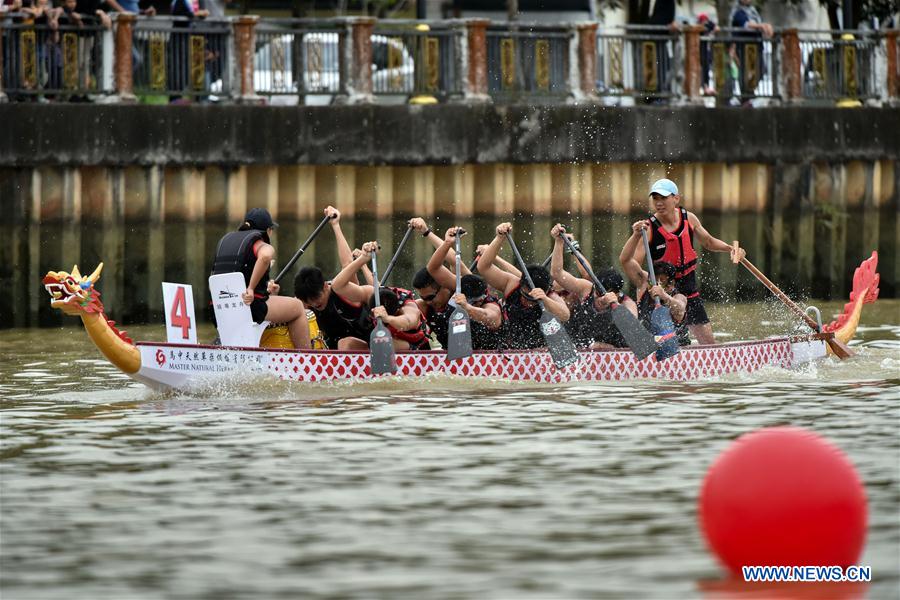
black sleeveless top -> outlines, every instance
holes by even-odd
[[[540,330],[539,320],[542,314],[541,305],[535,301],[531,307],[525,307],[522,303],[522,297],[521,286],[517,286],[505,299],[506,323],[506,347],[510,349],[531,349],[543,347],[546,343]]]
[[[470,319],[472,335],[472,344],[473,350],[481,350],[496,351],[502,348],[504,332],[506,325],[503,318],[503,312],[501,307],[501,325],[497,330],[492,330],[483,324],[472,319]],[[491,295],[487,295],[482,306],[493,303],[499,306],[499,300],[495,297]]]
[[[317,324],[323,335],[326,345],[330,349],[337,349],[339,339],[347,337],[354,337],[367,341],[371,332],[374,327],[370,319],[366,318],[365,310],[362,304],[356,305],[346,300],[332,290],[324,309],[320,311],[312,309],[316,316]]]
[[[450,317],[454,309],[448,302],[441,311],[436,311],[431,305],[425,304],[425,317],[429,327],[442,347],[447,349]]]

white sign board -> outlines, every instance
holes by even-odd
[[[187,284],[163,282],[162,284],[167,333],[167,339],[168,343],[196,344],[197,340],[195,310],[192,293],[192,286]]]
[[[243,274],[235,272],[210,276],[209,284],[221,345],[226,346],[251,347],[258,347],[261,336],[269,323],[265,321],[261,324],[253,323],[250,307],[242,301],[241,294],[246,290],[246,286]]]

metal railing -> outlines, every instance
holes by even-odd
[[[225,20],[193,20],[182,17],[162,17],[138,20],[134,30],[132,46],[132,60],[135,94],[148,96],[155,95],[205,97],[215,94],[227,94],[231,86],[231,45],[230,41],[231,33],[230,23]]]
[[[3,23],[2,49],[3,89],[11,100],[29,97],[52,98],[58,100],[70,100],[86,96],[112,92],[112,79],[103,75],[111,65],[111,53],[104,52],[104,37],[109,37],[110,33],[99,25],[85,25],[81,27],[70,25],[60,25],[55,30],[51,26],[20,23]]]
[[[455,97],[491,98],[495,102],[551,102],[625,96],[659,103],[677,99],[702,102],[702,96],[715,96],[718,104],[736,104],[756,98],[821,103],[846,100],[898,102],[898,51],[885,45],[897,40],[896,32],[781,30],[770,40],[744,30],[724,29],[708,35],[691,28],[676,32],[664,27],[630,26],[600,29],[595,36],[573,26],[461,20],[428,22],[363,19],[209,19],[121,17],[110,31],[97,24],[51,27],[0,16],[1,99],[84,100],[106,95],[256,101],[260,95],[275,103],[329,104],[339,98],[361,101],[442,101]],[[114,72],[114,56],[132,59],[131,78]],[[699,50],[700,88],[697,92],[696,54]],[[592,48],[581,47],[589,39]]]
[[[341,50],[345,41],[345,31],[338,22],[301,19],[267,19],[260,22],[256,28],[256,40],[253,61],[253,88],[255,93],[262,96],[293,96],[308,104],[329,104],[341,90],[342,78]]]
[[[655,98],[669,98],[675,94],[677,47],[678,36],[666,27],[640,26],[630,26],[622,28],[608,28],[597,35],[597,92],[601,95]]]
[[[859,31],[816,31],[802,30],[798,32],[800,37],[802,94],[804,98],[825,100],[856,99],[862,100],[876,97],[876,57],[879,41],[873,32]]]
[[[758,97],[769,98],[780,98],[779,82],[780,60],[778,49],[781,39],[777,33],[772,39],[764,39],[760,35],[742,30],[725,28],[713,35],[703,35],[700,39],[701,73],[703,84],[707,91],[723,99],[729,99],[736,104]]]
[[[500,100],[525,96],[538,98],[568,95],[571,91],[569,74],[571,33],[568,28],[518,24],[505,26],[493,25],[486,33],[487,56],[488,94]]]
[[[372,91],[377,95],[429,96],[442,99],[461,93],[457,51],[461,31],[439,22],[426,24],[414,22],[385,20],[378,22],[371,37],[372,53]]]

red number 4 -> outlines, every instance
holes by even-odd
[[[189,332],[191,328],[191,320],[188,315],[184,287],[178,287],[176,292],[172,309],[170,315],[170,320],[173,327],[180,327],[182,330],[182,335],[183,339],[189,339]]]

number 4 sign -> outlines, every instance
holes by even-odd
[[[195,312],[191,285],[162,282],[167,331],[167,339],[169,343],[197,344]]]

